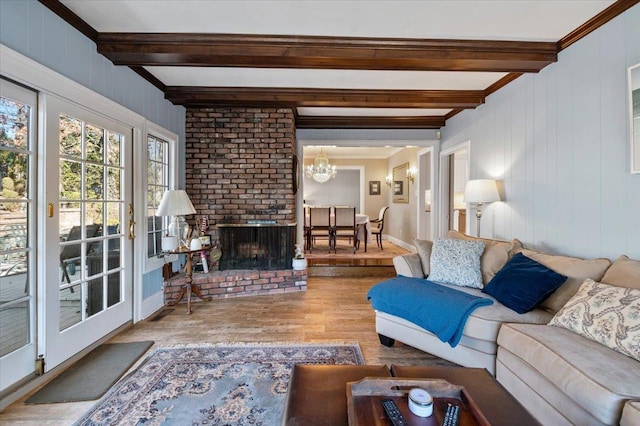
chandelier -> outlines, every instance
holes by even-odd
[[[305,176],[308,178],[312,178],[319,183],[323,183],[327,181],[331,178],[335,178],[336,174],[337,174],[335,166],[331,166],[327,157],[324,153],[321,148],[319,155],[314,159],[314,165],[308,165],[305,170]]]

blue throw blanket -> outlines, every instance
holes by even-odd
[[[438,338],[454,347],[459,343],[467,319],[473,310],[481,306],[491,305],[493,301],[489,299],[472,295],[423,279],[398,276],[375,285],[367,292],[367,300],[371,300],[373,309],[406,319],[435,334]]]

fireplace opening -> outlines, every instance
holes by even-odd
[[[291,268],[291,261],[293,254],[295,224],[257,223],[249,223],[245,224],[219,224],[222,255],[219,261],[219,270],[245,269],[262,270],[282,270]]]

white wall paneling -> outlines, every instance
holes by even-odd
[[[463,112],[449,120],[443,131],[443,150],[471,139],[470,178],[492,177],[503,180],[506,202],[489,205],[492,218],[483,216],[483,229],[492,230],[492,237],[505,239],[518,238],[527,246],[545,251],[587,257],[606,257],[614,259],[622,253],[640,259],[640,175],[631,175],[629,168],[629,131],[626,69],[640,60],[640,4],[636,6],[560,53],[557,61],[537,74],[524,75],[486,99],[486,103],[475,110]]]

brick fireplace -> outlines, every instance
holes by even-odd
[[[293,158],[296,153],[295,120],[293,110],[288,108],[188,108],[186,112],[186,133],[185,148],[186,190],[197,212],[198,217],[204,215],[208,217],[213,243],[221,246],[218,224],[244,224],[257,221],[273,222],[284,225],[295,222],[295,195],[293,191]],[[214,297],[225,297],[247,294],[262,294],[306,289],[306,271],[292,271],[290,267],[280,271],[269,271],[267,279],[257,270],[213,271],[208,278],[200,274],[194,275],[194,281],[224,282],[223,290],[217,287],[209,295],[204,287],[203,294]],[[180,287],[180,278],[166,284]],[[167,288],[165,293],[168,298],[173,294],[173,288]]]

